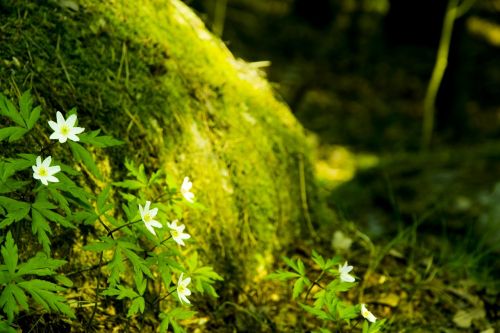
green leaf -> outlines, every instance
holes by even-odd
[[[30,205],[25,202],[12,199],[4,196],[0,196],[0,206],[4,207],[8,213],[7,217],[12,219],[13,223],[21,220],[28,215],[30,209]],[[4,222],[0,223],[0,228],[5,226]]]
[[[112,205],[109,206],[105,206],[106,201],[108,200],[111,187],[110,184],[103,189],[97,197],[96,203],[97,205],[97,210],[99,214],[104,214],[105,212],[113,207]]]
[[[68,218],[61,215],[51,210],[58,207],[46,200],[46,193],[40,192],[37,196],[35,201],[32,205],[33,209],[37,210],[41,214],[47,219],[51,221],[59,224],[64,227],[69,228],[75,228]]]
[[[10,323],[6,321],[0,319],[0,332],[9,333],[18,333],[18,331],[10,325]]]
[[[69,141],[70,148],[76,160],[83,163],[95,177],[101,180],[103,180],[102,179],[101,175],[93,158],[89,151],[88,151],[83,147],[77,143],[72,141]]]
[[[25,129],[26,125],[22,117],[16,109],[16,108],[12,102],[6,97],[2,94],[0,92],[0,115],[3,115],[9,118],[14,122]]]
[[[309,313],[313,314],[313,315],[322,320],[329,320],[330,318],[330,316],[324,311],[320,309],[315,308],[301,303],[298,304],[303,308],[303,309]]]
[[[62,313],[66,315],[71,318],[75,318],[74,312],[68,305],[64,297],[55,293],[65,289],[51,282],[43,280],[35,279],[31,279],[33,280],[19,282],[18,285],[31,295],[35,301],[49,311],[50,310]]]
[[[24,128],[15,126],[13,127],[9,127],[1,128],[0,131],[0,142],[6,139],[10,142],[12,142],[16,141],[22,137],[28,130]]]
[[[61,260],[50,258],[47,254],[42,252],[38,252],[35,256],[31,258],[26,262],[19,265],[18,270],[16,274],[17,276],[28,275],[35,275],[42,276],[55,275],[57,269],[66,264],[66,260]]]
[[[19,311],[14,293],[16,288],[19,288],[15,284],[11,283],[4,288],[0,296],[0,304],[9,321],[12,322],[15,314],[19,313]]]
[[[296,299],[304,289],[306,286],[306,279],[303,277],[301,277],[295,281],[293,288],[292,299]]]
[[[293,260],[286,257],[283,258],[283,259],[288,266],[301,275],[304,275],[304,270],[303,265],[302,263],[302,267],[299,267],[298,264],[300,261],[301,263],[300,259],[297,259],[297,262],[294,262]]]
[[[106,289],[103,293],[103,295],[108,296],[116,296],[118,300],[120,300],[126,298],[133,299],[140,296],[132,289],[122,285],[118,285],[117,288],[110,288]]]
[[[41,243],[43,248],[46,253],[50,253],[50,245],[51,243],[48,235],[52,234],[51,228],[49,224],[45,219],[42,214],[41,214],[36,210],[32,210],[32,233],[37,236],[39,242]]]
[[[127,317],[130,317],[140,311],[142,313],[144,312],[145,304],[144,298],[142,297],[138,297],[133,300],[131,305],[127,314]]]
[[[116,139],[111,136],[97,136],[100,132],[100,130],[96,130],[94,131],[80,134],[79,137],[81,142],[93,145],[94,146],[100,148],[115,146],[123,144],[124,142]]]
[[[61,209],[63,209],[67,216],[71,215],[71,211],[69,207],[69,204],[67,200],[64,195],[63,195],[55,188],[51,186],[48,189],[50,196],[58,205]]]
[[[29,118],[31,109],[32,109],[33,100],[29,90],[27,90],[20,96],[19,101],[19,106],[20,114],[26,123]]]
[[[55,277],[58,282],[62,285],[66,287],[72,287],[73,285],[73,281],[64,275],[56,275]]]
[[[137,289],[140,295],[143,295],[147,286],[147,280],[143,278],[143,274],[139,271],[136,271],[134,275],[134,280],[136,285],[136,289]]]
[[[28,129],[32,129],[38,120],[40,116],[42,110],[40,106],[37,106],[32,110],[28,120],[27,119],[27,123]]]
[[[133,190],[144,188],[148,185],[146,184],[136,180],[127,180],[119,182],[114,182],[113,185],[116,186]]]
[[[113,256],[112,260],[108,263],[107,267],[109,268],[111,272],[108,278],[108,282],[110,286],[114,286],[118,284],[120,281],[120,275],[125,272],[125,268],[122,257],[121,250],[119,247],[117,247]]]
[[[133,266],[135,271],[141,271],[152,279],[153,279],[153,276],[149,268],[145,263],[145,261],[134,252],[128,249],[123,249],[123,251]]]
[[[300,277],[300,274],[294,272],[279,270],[275,272],[270,274],[266,277],[266,279],[270,279],[284,281],[291,279]]]
[[[87,245],[83,247],[85,251],[86,250],[89,251],[100,252],[111,249],[116,244],[112,239],[104,238],[104,241],[102,242],[98,242]]]
[[[9,231],[7,234],[5,243],[2,247],[1,249],[1,253],[8,271],[9,271],[10,274],[14,274],[17,265],[18,259],[18,250],[17,246],[14,242],[11,232]]]

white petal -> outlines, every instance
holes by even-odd
[[[79,134],[83,132],[84,132],[85,129],[80,127],[75,127],[71,129],[71,134],[75,134],[73,135]]]
[[[52,175],[61,171],[61,167],[57,165],[50,167],[48,167],[48,173]]]
[[[38,173],[38,170],[33,173],[33,178],[39,180],[40,180],[40,177]]]
[[[158,209],[159,208],[155,208],[149,211],[151,218],[153,218],[157,215]]]
[[[164,226],[161,223],[155,220],[151,220],[149,223],[149,225],[150,225],[157,228],[161,228]]]
[[[192,278],[188,277],[182,281],[181,284],[182,285],[185,287],[190,284],[191,280],[191,279]]]
[[[71,133],[69,133],[67,137],[69,139],[72,141],[78,142],[79,141],[80,141],[79,137]]]
[[[48,123],[52,130],[56,132],[59,130],[59,127],[56,122],[50,120],[49,122],[48,120]]]
[[[61,112],[59,111],[57,111],[56,115],[57,121],[57,125],[58,123],[59,127],[64,124],[65,124],[65,120]]]
[[[181,239],[178,237],[173,237],[174,241],[178,244],[182,246],[185,246],[185,244],[182,239]]]
[[[65,122],[66,122],[66,126],[67,125],[70,127],[74,127],[75,124],[77,119],[77,115],[75,114],[70,115],[68,118],[67,118]]]
[[[50,157],[52,156],[48,156],[42,163],[42,167],[43,166],[48,169],[51,163],[52,158]]]
[[[151,225],[147,224],[145,224],[146,228],[154,235],[156,236],[155,230],[154,229]]]
[[[180,239],[188,239],[192,237],[189,235],[190,234],[185,233],[181,234],[179,236]]]
[[[36,165],[39,166],[40,166],[42,162],[41,157],[42,156],[38,156],[36,159]]]
[[[179,294],[179,299],[182,301],[180,302],[184,301],[186,303],[190,304],[190,302],[187,298],[186,296]]]
[[[41,184],[48,185],[47,178],[46,177],[42,177],[38,179],[43,183]]]
[[[47,178],[47,181],[52,182],[59,182],[59,179],[54,176],[50,175],[52,176],[45,177]]]
[[[60,135],[59,138],[58,137],[60,143],[64,143],[66,142],[68,137],[64,135]]]
[[[147,213],[149,212],[151,203],[150,201],[146,201],[145,207],[144,208],[144,212]]]
[[[345,274],[341,274],[340,279],[342,280],[340,281],[347,282],[354,282],[355,280],[356,279],[352,276],[346,273]]]
[[[54,140],[60,140],[61,136],[60,133],[56,132],[54,132],[50,135],[49,139]]]
[[[139,205],[139,209],[141,217],[143,218],[143,214],[144,216],[143,211],[144,213],[142,205],[139,204],[138,207]]]

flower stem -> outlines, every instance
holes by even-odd
[[[125,224],[110,230],[108,232],[107,236],[112,236],[113,233],[125,227],[127,227],[131,225],[135,224],[142,221],[142,220],[143,219],[131,222]]]

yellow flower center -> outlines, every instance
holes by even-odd
[[[67,125],[63,125],[60,130],[62,135],[66,136],[70,133],[70,129]]]
[[[179,293],[182,294],[184,294],[186,289],[183,285],[178,285],[178,289],[177,287]]]
[[[179,236],[179,232],[176,230],[171,230],[171,233],[174,238],[177,238]]]
[[[38,172],[41,177],[47,177],[48,175],[48,170],[44,167],[40,167]]]
[[[146,215],[145,213],[144,220],[145,222],[149,222],[153,219],[152,218],[148,212]]]

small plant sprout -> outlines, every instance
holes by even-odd
[[[168,227],[171,229],[170,232],[175,242],[182,246],[186,245],[185,244],[183,240],[185,239],[189,239],[191,236],[188,234],[183,232],[185,228],[185,224],[178,225],[178,220],[175,220],[171,223],[167,223]]]
[[[192,186],[192,182],[189,179],[189,177],[185,177],[181,186],[181,190],[180,188],[181,193],[188,202],[193,203],[194,201],[194,195],[191,191]]]
[[[361,313],[364,318],[373,323],[378,319],[369,311],[367,309],[365,305],[366,304],[361,304]]]
[[[53,175],[57,173],[61,170],[60,166],[54,165],[56,166],[50,166],[51,162],[51,156],[49,156],[42,161],[41,155],[36,158],[36,165],[32,165],[33,173],[33,178],[41,181],[43,185],[48,185],[48,182],[59,182],[59,179]]]
[[[343,282],[354,282],[355,280],[355,278],[351,275],[348,273],[353,270],[353,266],[348,266],[347,260],[342,267],[340,264],[339,266],[340,280]]]
[[[164,226],[159,222],[155,220],[154,219],[158,212],[158,208],[156,208],[150,209],[151,202],[146,200],[146,204],[143,208],[139,203],[139,209],[141,217],[146,227],[152,234],[156,236],[156,234],[154,228],[161,228]]]
[[[188,277],[184,279],[183,278],[183,273],[181,273],[177,285],[177,292],[179,299],[181,303],[186,303],[190,304],[190,302],[187,297],[191,295],[191,291],[186,287],[190,284],[192,278]]]
[[[57,111],[56,115],[57,119],[57,123],[52,121],[47,122],[54,132],[50,135],[50,139],[59,140],[60,143],[65,143],[68,139],[74,141],[80,141],[79,137],[76,135],[83,132],[84,128],[74,126],[76,122],[77,118],[76,114],[72,114],[65,120],[61,112]]]

